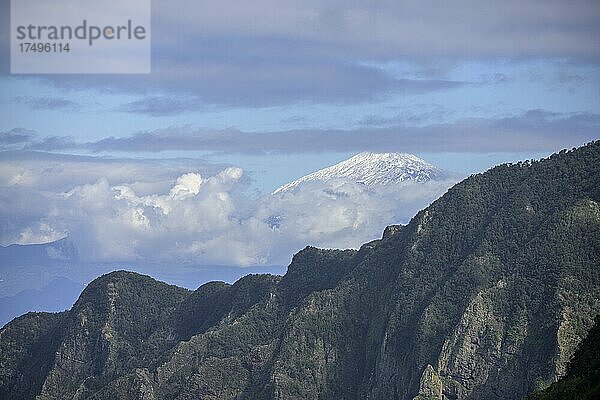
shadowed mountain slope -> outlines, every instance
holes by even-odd
[[[7,325],[0,333],[0,396],[23,399],[156,399],[519,399],[564,377],[572,357],[600,311],[600,141],[569,152],[564,151],[542,161],[503,165],[460,182],[425,210],[418,213],[407,226],[388,226],[382,239],[365,244],[359,251],[323,250],[308,247],[295,256],[285,276],[250,275],[231,285],[217,282],[206,284],[191,292],[132,273],[118,272],[108,274],[91,283],[71,310],[60,314],[26,314]]]

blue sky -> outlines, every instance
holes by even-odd
[[[476,172],[501,162],[540,157],[564,147],[575,146],[598,136],[598,113],[600,109],[600,72],[596,65],[559,59],[503,60],[466,61],[454,65],[444,72],[444,80],[467,83],[461,86],[420,93],[392,93],[381,99],[343,102],[324,101],[318,98],[261,107],[235,106],[202,103],[188,94],[171,93],[167,95],[158,92],[140,95],[112,90],[108,92],[101,87],[75,88],[30,77],[5,75],[0,78],[0,130],[6,132],[16,128],[31,130],[39,137],[67,137],[74,142],[83,143],[98,141],[107,137],[126,138],[138,133],[166,129],[177,130],[182,134],[191,128],[202,130],[236,130],[255,133],[282,132],[297,130],[330,133],[333,140],[345,140],[330,132],[360,130],[377,132],[382,129],[402,128],[406,135],[422,135],[422,142],[438,140],[407,128],[422,128],[441,124],[456,125],[465,120],[477,119],[483,122],[509,118],[522,118],[531,111],[556,115],[550,119],[568,118],[577,115],[595,118],[587,131],[574,136],[567,125],[558,140],[541,141],[537,146],[521,149],[517,139],[510,148],[490,146],[482,150],[476,142],[457,148],[451,145],[445,147],[424,145],[418,148],[404,147],[401,140],[382,145],[380,150],[413,152],[430,160],[441,167],[464,173]],[[250,154],[242,148],[217,151],[203,151],[199,148],[192,151],[176,147],[162,151],[146,151],[126,152],[113,148],[93,154],[100,156],[165,157],[193,157],[239,165],[253,174],[260,190],[267,191],[295,177],[341,160],[361,150],[360,145],[348,150],[333,146],[323,149],[316,145],[299,150],[287,149],[272,151],[266,150],[266,154]],[[389,63],[374,66],[393,76],[412,78],[417,73],[405,65]],[[482,127],[478,133],[484,142],[487,135],[498,136],[502,133]],[[67,153],[88,154],[88,150],[77,148],[49,149]],[[579,129],[576,121],[572,121],[574,129]]]
[[[600,137],[600,2],[594,1],[399,1],[358,2],[333,0],[287,1],[152,1],[152,73],[147,75],[10,75],[8,53],[8,0],[0,0],[0,144],[9,173],[18,174],[10,163],[15,157],[32,161],[57,154],[65,162],[79,162],[77,156],[88,156],[95,160],[126,159],[129,166],[141,161],[185,164],[188,171],[206,171],[209,165],[231,165],[243,168],[246,187],[258,196],[302,175],[340,161],[362,151],[394,151],[415,153],[438,166],[464,175],[484,170],[499,163],[542,157],[561,149],[577,146]],[[7,182],[18,182],[26,175],[5,176]],[[176,172],[163,178],[175,180]],[[71,185],[83,183],[79,176]]]

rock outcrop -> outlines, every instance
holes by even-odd
[[[211,282],[191,292],[132,273],[115,272],[92,281],[71,310],[60,314],[30,313],[14,320],[0,331],[0,397],[16,399],[235,399],[499,399],[520,399],[559,380],[570,371],[569,363],[600,313],[600,141],[541,161],[504,165],[462,181],[405,226],[388,227],[382,239],[365,244],[359,251],[322,250],[309,247],[295,256],[285,276],[249,275],[232,285]]]

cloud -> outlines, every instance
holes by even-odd
[[[360,120],[359,125],[367,127],[393,126],[404,125],[417,126],[438,121],[442,121],[451,115],[451,111],[444,107],[438,104],[414,104],[408,109],[398,114],[390,116],[386,116],[374,114],[367,115]]]
[[[160,96],[152,96],[124,104],[117,109],[119,111],[129,113],[144,114],[156,117],[178,115],[187,112],[201,110],[204,106],[202,101],[197,98],[187,98]]]
[[[29,130],[21,128],[14,128],[8,131],[4,131],[0,132],[0,148],[9,148],[23,146],[30,142],[36,134],[34,131]]]
[[[197,54],[202,65],[193,66],[194,60],[186,59],[182,61],[185,65],[174,65],[173,60],[163,60],[164,64],[153,65],[153,73],[149,75],[86,75],[42,76],[40,80],[58,87],[79,90],[99,88],[146,96],[122,106],[119,110],[125,112],[143,113],[155,116],[174,115],[188,111],[194,111],[213,104],[231,107],[263,107],[302,103],[329,103],[342,104],[373,100],[384,100],[394,94],[421,94],[453,89],[465,86],[469,83],[444,79],[410,79],[396,78],[378,68],[344,60],[302,59],[297,55],[291,60],[282,59],[279,54],[266,54],[259,56],[247,54],[248,60],[212,60]],[[215,46],[211,43],[196,43],[192,45],[204,48]],[[239,49],[243,53],[247,53],[249,49]],[[257,63],[256,58],[265,60]],[[265,52],[261,47],[258,51]],[[235,47],[240,46],[236,41]]]
[[[196,151],[235,154],[344,152],[377,151],[432,152],[511,152],[554,151],[578,146],[596,139],[600,128],[600,115],[593,113],[560,113],[541,110],[531,110],[511,116],[491,118],[467,118],[448,123],[423,124],[436,119],[443,119],[449,112],[442,107],[432,106],[419,112],[409,112],[389,117],[367,116],[359,122],[360,127],[348,130],[319,128],[307,128],[283,131],[249,132],[232,128],[223,129],[196,128],[189,125],[177,126],[140,132],[125,137],[107,137],[94,142],[78,143],[71,137],[44,137],[36,132],[18,128],[0,133],[0,150],[36,150],[43,151],[76,150],[93,153],[134,152]]]
[[[540,110],[530,110],[521,114],[508,117],[463,119],[452,123],[444,123],[420,126],[391,125],[383,127],[364,127],[351,130],[305,129],[276,132],[246,132],[235,129],[218,130],[195,128],[188,125],[137,133],[128,137],[110,137],[82,146],[93,152],[123,151],[128,152],[158,152],[171,150],[208,151],[230,153],[296,153],[334,151],[340,152],[365,151],[453,152],[489,152],[552,151],[567,147],[575,147],[597,138],[600,125],[600,115],[591,113],[557,113]],[[372,120],[362,121],[373,124],[384,124],[395,120]]]
[[[5,151],[0,153],[0,187],[15,187],[28,188],[35,191],[65,192],[77,186],[95,182],[105,178],[110,185],[118,185],[127,184],[140,193],[154,192],[167,189],[172,181],[185,172],[196,172],[204,174],[213,174],[226,166],[222,164],[212,164],[200,159],[163,159],[159,160],[147,159],[142,160],[54,154],[34,151]]]
[[[104,171],[103,177],[90,160],[57,159],[55,165],[43,161],[44,169],[32,157],[27,160],[4,161],[0,166],[2,180],[0,184],[0,218],[6,222],[0,230],[0,241],[4,244],[42,242],[68,236],[74,243],[81,258],[87,261],[144,261],[192,264],[243,265],[286,264],[293,253],[307,245],[326,247],[354,247],[380,236],[384,226],[394,223],[406,222],[419,210],[446,191],[453,181],[414,183],[392,186],[369,187],[340,179],[330,183],[312,182],[294,191],[256,198],[247,192],[247,181],[242,170],[235,167],[226,167],[206,173],[191,171],[164,179],[167,174],[159,169],[143,170],[137,161],[97,161]],[[137,176],[137,180],[125,181],[127,176]],[[84,171],[69,171],[75,167]]]
[[[503,85],[515,81],[515,76],[509,76],[503,73],[492,73],[494,74],[482,76],[481,80],[478,84],[479,86],[490,85]]]
[[[312,103],[362,101],[397,93],[447,89],[460,83],[437,81],[426,75],[414,80],[392,76],[364,63],[383,63],[396,59],[429,66],[442,62],[455,63],[478,60],[568,59],[596,65],[600,59],[600,43],[597,39],[600,25],[600,6],[598,2],[581,0],[569,2],[536,0],[524,2],[518,0],[496,1],[466,0],[458,2],[408,0],[404,1],[348,2],[317,0],[300,2],[278,0],[230,1],[227,7],[217,1],[178,0],[174,2],[154,2],[152,32],[152,73],[148,76],[122,76],[116,75],[74,76],[48,75],[42,78],[56,86],[79,89],[91,88],[141,94],[147,97],[181,95],[193,96],[208,104],[263,106],[307,101]],[[8,43],[8,23],[4,23],[0,42]],[[163,103],[165,112],[150,106],[151,112],[168,113],[171,105]],[[8,54],[3,56],[4,72],[8,70]],[[8,9],[9,0],[1,0],[2,8]],[[132,105],[133,110],[146,110]]]
[[[41,191],[15,184],[11,186],[0,186],[0,217],[3,221],[0,225],[0,239],[2,244],[21,243],[43,243],[59,239],[65,236],[65,232],[56,227],[54,223],[47,220],[53,208],[54,200]],[[4,174],[7,170],[3,168],[1,177],[5,178]]]
[[[45,96],[45,97],[22,96],[18,96],[11,99],[15,102],[27,105],[34,110],[51,110],[72,111],[76,111],[80,109],[80,105],[70,100],[65,99],[56,97]]]
[[[198,173],[187,173],[179,177],[168,192],[139,195],[128,185],[111,186],[105,178],[93,183],[77,187],[64,194],[65,214],[56,223],[64,224],[80,253],[90,260],[130,261],[137,260],[146,260],[180,262],[202,261],[210,263],[251,264],[254,260],[242,249],[231,248],[232,244],[228,238],[236,234],[238,222],[232,215],[236,208],[236,200],[231,193],[241,177],[240,169],[228,168],[207,179]],[[224,238],[219,244],[218,238]]]
[[[72,138],[67,136],[52,136],[42,137],[38,132],[22,128],[14,128],[8,131],[0,131],[0,151],[5,150],[39,150],[46,151],[61,150],[70,148],[74,148],[78,146]]]
[[[68,149],[72,149],[78,146],[76,142],[71,137],[65,136],[51,136],[31,141],[24,146],[23,149],[26,150],[51,151]]]
[[[412,182],[389,186],[375,186],[371,187],[341,179],[326,184],[318,181],[306,183],[296,191],[279,193],[262,203],[256,214],[271,226],[275,235],[275,249],[283,248],[288,249],[284,254],[303,247],[307,244],[328,248],[356,248],[367,241],[381,237],[383,227],[393,223],[407,223],[414,214],[444,193],[456,181],[450,180],[421,183]]]

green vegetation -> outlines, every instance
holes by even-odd
[[[382,239],[365,244],[359,251],[323,250],[308,247],[295,256],[285,276],[249,275],[232,285],[210,282],[191,292],[122,270],[99,278],[89,285],[71,311],[59,314],[28,314],[11,322],[0,333],[0,397],[15,399],[151,399],[427,399],[520,399],[539,389],[546,389],[532,398],[551,399],[567,396],[598,397],[598,327],[589,333],[600,310],[600,141],[571,151],[564,151],[541,161],[503,165],[462,181],[404,226],[387,227]],[[566,379],[547,387],[566,374]]]
[[[577,400],[592,400],[600,398],[600,317],[597,317],[595,325],[590,331],[586,338],[581,344],[575,353],[569,365],[567,375],[546,389],[536,393],[528,397],[529,400],[560,400],[564,399]]]

